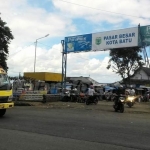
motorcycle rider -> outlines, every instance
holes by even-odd
[[[132,88],[131,87],[130,94],[131,96],[135,96],[135,90]]]
[[[90,85],[89,89],[88,87],[87,95],[89,96],[93,96],[95,92],[93,85]]]
[[[98,99],[97,95],[94,95],[94,93],[96,93],[94,89],[93,85],[90,85],[89,89],[88,87],[87,95],[86,104],[89,105],[90,103],[94,103],[97,104],[98,103]]]
[[[92,100],[94,96],[94,93],[96,93],[94,89],[93,85],[90,85],[89,89],[88,87],[87,95],[89,100]]]
[[[118,87],[118,89],[114,89],[113,92],[115,96],[116,94],[116,97],[114,101],[115,107],[118,103],[119,99],[120,96],[124,96],[125,92],[125,88],[124,90],[123,86],[119,86],[121,87]]]

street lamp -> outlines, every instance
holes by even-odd
[[[50,35],[48,34],[43,37],[36,39],[35,46],[35,53],[34,66],[34,73],[35,71],[36,59],[36,52],[37,42],[38,40],[46,37]]]

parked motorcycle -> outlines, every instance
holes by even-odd
[[[136,97],[134,96],[128,96],[126,99],[126,103],[130,108],[134,105]]]
[[[71,100],[70,93],[69,91],[65,91],[63,94],[63,96],[62,101],[65,102],[69,102]]]
[[[86,105],[88,105],[92,103],[94,103],[96,105],[98,103],[98,99],[97,95],[93,95],[95,96],[89,96],[86,100]]]
[[[113,107],[117,113],[118,110],[119,111],[122,113],[124,112],[124,111],[125,97],[123,96],[119,96],[117,102],[115,99],[115,105],[114,103]],[[117,97],[116,96],[116,98],[117,98]]]

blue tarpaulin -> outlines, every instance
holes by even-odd
[[[107,91],[111,90],[116,89],[115,87],[105,86],[104,89],[105,87],[105,91]]]

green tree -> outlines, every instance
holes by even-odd
[[[9,52],[8,48],[9,48],[10,41],[14,39],[14,38],[9,27],[7,25],[6,27],[6,22],[4,22],[0,17],[0,64],[7,72],[8,68],[7,63],[7,59]]]
[[[130,84],[130,78],[132,74],[133,76],[133,74],[138,68],[143,66],[144,62],[143,64],[143,59],[141,55],[140,56],[140,52],[143,51],[138,47],[130,47],[128,48],[124,48],[114,49],[110,50],[110,54],[109,55],[110,57],[107,68],[108,69],[112,68],[113,72],[115,72],[120,75],[125,83],[126,85],[128,81],[129,86]]]

